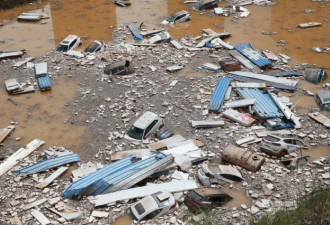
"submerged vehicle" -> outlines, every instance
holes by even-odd
[[[191,18],[190,14],[186,11],[184,10],[180,10],[182,11],[176,12],[174,13],[169,16],[163,21],[160,23],[163,25],[173,24],[186,21],[191,19]]]
[[[81,40],[78,36],[74,35],[69,35],[60,43],[56,49],[58,51],[67,52],[81,45],[82,44]]]
[[[204,208],[212,206],[213,207],[218,207],[222,206],[233,199],[231,196],[224,192],[219,188],[200,188],[193,190],[189,191],[185,197],[184,201],[185,205],[189,208],[190,211],[194,212],[198,212],[198,210],[202,210]]]
[[[213,0],[205,0],[201,2],[195,7],[198,10],[212,9],[216,7],[218,7],[218,5],[217,1]]]
[[[201,168],[198,170],[197,174],[200,181],[203,185],[204,186],[209,186],[212,184],[219,184],[232,183],[238,181],[238,182],[243,180],[243,178],[241,174],[235,167],[228,165],[210,165],[203,163]]]
[[[104,49],[104,43],[101,41],[95,40],[83,51],[85,52],[94,53],[92,52],[103,51]]]
[[[264,138],[263,138],[260,146],[260,150],[275,156],[283,156],[287,154],[289,154],[298,150],[302,148],[306,148],[306,146],[301,140],[294,138],[288,137],[282,138],[277,136],[271,135],[269,135]]]
[[[319,106],[322,109],[320,110],[325,110],[330,111],[330,90],[323,90],[319,92],[314,96],[316,102]]]
[[[169,33],[167,32],[162,32],[160,33],[159,33],[150,38],[148,41],[150,44],[155,44],[162,43],[170,41],[171,37]]]
[[[324,69],[319,68],[317,69],[311,69],[307,70],[305,76],[305,80],[314,84],[317,84],[323,81],[327,78],[327,74]]]
[[[151,219],[157,218],[163,215],[169,211],[171,209],[175,208],[176,204],[174,196],[169,192],[165,191],[161,191],[163,192],[157,192],[138,201],[131,206],[126,210],[126,214],[133,220],[138,222]]]
[[[121,61],[107,65],[104,69],[104,73],[110,75],[125,75],[130,74],[134,72],[134,68],[132,65],[131,61],[127,60],[122,60],[124,61]]]
[[[140,117],[136,120],[127,133],[127,135],[131,138],[141,140],[145,139],[148,136],[155,132],[163,125],[164,125],[163,119],[161,118],[156,114],[152,112],[147,111]]]

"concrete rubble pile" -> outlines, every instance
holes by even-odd
[[[243,66],[229,77],[230,72],[223,71],[219,62],[228,59],[234,60],[227,48],[215,41],[208,48],[208,44],[220,37],[205,36],[205,46],[196,47],[204,38],[186,36],[177,41],[182,48],[178,49],[169,42],[155,45],[135,46],[131,32],[123,25],[113,33],[113,43],[107,45],[105,51],[89,54],[79,59],[53,50],[35,62],[47,62],[50,76],[55,87],[60,76],[78,83],[76,99],[66,105],[70,115],[67,122],[73,125],[86,125],[98,139],[84,147],[85,155],[80,155],[81,159],[70,160],[63,165],[57,164],[44,170],[16,175],[15,172],[32,165],[46,164],[43,160],[72,155],[76,151],[54,146],[43,151],[34,151],[15,160],[6,171],[1,171],[1,166],[19,147],[9,144],[10,135],[6,131],[2,144],[6,156],[0,163],[0,194],[1,224],[29,224],[37,220],[42,224],[110,224],[135,200],[126,200],[95,208],[98,196],[90,195],[81,189],[76,201],[62,196],[67,188],[93,174],[107,170],[107,166],[118,162],[127,156],[117,156],[128,151],[137,151],[130,156],[135,159],[144,160],[148,157],[160,158],[173,154],[173,159],[161,167],[161,172],[165,172],[154,177],[136,181],[137,186],[146,186],[147,181],[153,184],[160,184],[177,180],[192,180],[202,187],[196,175],[204,160],[213,165],[231,165],[241,173],[244,180],[239,185],[229,184],[221,185],[212,183],[212,187],[225,187],[242,192],[250,199],[250,204],[240,204],[233,208],[227,206],[218,208],[219,221],[234,224],[245,224],[251,219],[258,220],[263,216],[285,208],[292,209],[296,207],[297,196],[305,196],[316,189],[329,187],[330,183],[329,167],[330,163],[329,156],[315,157],[305,164],[290,170],[281,164],[280,158],[268,155],[259,150],[261,139],[270,134],[281,135],[281,133],[298,137],[313,146],[319,145],[330,146],[330,135],[328,127],[313,119],[320,110],[316,107],[310,108],[312,119],[308,113],[300,114],[282,91],[278,82],[288,86],[293,86],[297,89],[290,92],[290,96],[306,96],[306,90],[296,87],[296,83],[302,80],[303,76],[291,76],[284,78],[273,77],[265,82],[270,76],[263,72],[257,74]],[[167,142],[152,136],[144,140],[131,141],[125,138],[126,133],[135,119],[147,111],[156,112],[165,122],[165,127],[182,136],[183,140]],[[143,224],[187,224],[188,219],[199,220],[198,216],[191,216],[183,202],[186,189],[176,194],[178,205],[175,211]],[[18,70],[10,67],[17,61],[9,59],[2,62],[0,66],[5,78],[16,75],[28,80],[33,84],[32,69],[25,67]],[[289,56],[283,55],[269,61],[273,69],[284,71],[292,71],[302,74],[312,65],[288,65]],[[108,64],[130,59],[134,72],[125,76],[104,74],[104,69]],[[244,166],[228,156],[232,150],[250,153],[251,160],[258,159],[260,163],[255,167]],[[263,117],[257,107],[260,94],[274,103],[265,110],[274,106],[280,115]],[[86,187],[98,193],[95,183],[111,185],[109,180],[96,180]],[[257,77],[258,82],[246,81],[240,76],[244,72]],[[283,159],[291,159],[301,155],[298,151],[284,156]],[[273,1],[259,1],[252,1],[257,5],[271,5]],[[152,146],[161,145],[165,149],[156,149],[157,157]],[[246,98],[252,88],[257,94]],[[287,120],[294,125],[285,127]],[[255,52],[261,55],[261,51],[251,48]],[[202,62],[208,62],[207,68]],[[182,148],[188,151],[182,153]],[[279,123],[280,118],[285,122]],[[117,161],[113,162],[115,156]]]

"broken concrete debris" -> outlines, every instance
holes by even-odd
[[[314,180],[323,184],[329,183],[329,174],[326,170],[328,165],[325,158],[310,162],[294,153],[284,157],[290,161],[289,168],[296,170],[294,174],[288,174],[288,170],[274,157],[270,157],[259,151],[259,143],[267,134],[297,135],[315,145],[318,136],[323,145],[328,143],[329,136],[323,133],[327,130],[308,118],[308,114],[298,117],[299,109],[294,107],[295,100],[287,98],[300,95],[300,90],[283,95],[281,91],[271,87],[295,91],[298,78],[306,71],[305,67],[286,64],[291,57],[284,54],[276,55],[270,51],[254,49],[248,45],[243,47],[244,54],[236,50],[231,55],[226,49],[240,49],[225,42],[220,38],[228,36],[228,32],[217,33],[209,29],[203,29],[204,35],[199,37],[186,37],[159,45],[151,44],[153,38],[155,42],[169,41],[170,34],[162,37],[161,30],[147,30],[142,26],[135,26],[137,36],[142,36],[146,42],[128,44],[116,42],[126,40],[127,30],[120,28],[116,31],[119,38],[102,53],[90,54],[80,59],[61,55],[66,61],[59,64],[53,53],[43,58],[46,68],[36,63],[34,67],[35,71],[46,69],[45,72],[35,72],[36,77],[43,77],[50,69],[52,80],[66,71],[69,77],[78,73],[84,75],[88,72],[90,76],[85,77],[78,90],[82,97],[67,105],[68,108],[82,107],[74,115],[82,115],[86,107],[81,104],[88,103],[91,107],[98,103],[94,111],[89,109],[86,120],[92,129],[99,125],[98,129],[110,134],[106,148],[102,137],[97,145],[92,147],[88,157],[95,153],[94,149],[99,148],[99,152],[89,162],[72,171],[72,184],[67,176],[60,177],[69,167],[52,168],[46,163],[42,173],[33,174],[24,178],[18,177],[10,179],[14,171],[24,172],[20,168],[32,168],[28,165],[40,167],[43,161],[34,155],[18,160],[20,164],[1,177],[9,180],[12,192],[5,190],[0,197],[0,201],[9,201],[13,209],[4,210],[2,216],[6,220],[24,224],[34,220],[31,215],[42,224],[50,224],[49,219],[59,216],[57,220],[63,224],[67,220],[82,218],[78,223],[104,223],[120,211],[124,211],[123,204],[118,204],[102,211],[90,209],[90,203],[104,205],[144,196],[165,189],[174,193],[198,188],[198,184],[188,178],[198,178],[203,185],[220,185],[226,183],[242,182],[242,188],[232,184],[229,188],[243,190],[245,195],[251,198],[251,206],[246,203],[235,209],[231,222],[235,221],[252,213],[259,218],[267,210],[277,210],[282,203],[282,197],[286,196],[282,184],[290,183],[296,185],[307,177],[309,184]],[[166,120],[166,128],[170,129],[169,135],[155,132],[137,143],[124,139],[125,131],[130,128],[129,123],[148,110],[157,110],[160,118]],[[53,158],[69,157],[74,152],[55,148],[46,149],[46,162],[50,162]],[[182,223],[184,211],[182,193],[177,193],[179,206],[174,212],[175,223]],[[38,189],[31,193],[31,199],[25,200],[26,196],[11,195],[25,190],[36,184]],[[312,113],[311,118],[325,125],[327,124],[327,114]],[[59,190],[68,185],[63,195],[79,199],[78,201],[64,200],[65,204],[61,201]],[[102,69],[107,74],[119,74],[128,67],[134,71],[124,76],[108,76],[102,73]],[[21,205],[29,208],[25,216],[14,209]],[[179,133],[183,135],[192,132],[194,137],[204,142],[183,138]],[[166,216],[152,222],[163,224],[170,220]],[[96,75],[97,89],[89,83],[92,76]],[[27,63],[28,58],[15,64],[18,68]],[[241,147],[230,146],[230,151],[225,148],[224,143],[231,143]],[[260,71],[270,67],[281,71],[277,72]],[[216,129],[192,129],[187,123],[188,119],[193,128],[207,128],[220,127]],[[247,16],[248,12],[237,11],[237,16]],[[208,74],[204,77],[195,77],[195,72]],[[208,62],[205,67],[216,73],[201,69],[204,62]],[[134,60],[125,66],[130,55]],[[224,82],[220,89],[217,84],[221,79]],[[69,54],[76,55],[80,52],[70,50]],[[215,110],[209,108],[212,103],[216,103]],[[263,4],[269,1],[256,1],[256,4]],[[121,64],[119,69],[114,66],[117,61]],[[224,160],[220,163],[212,163],[220,158]],[[199,162],[213,158],[203,165]],[[306,186],[305,195],[312,189]],[[3,143],[6,148],[11,138]],[[47,207],[44,196],[52,207]],[[106,88],[105,83],[111,87],[111,92]],[[143,186],[146,180],[153,183]],[[264,59],[268,60],[266,65],[261,64]],[[43,210],[44,204],[51,212]],[[115,172],[115,168],[120,168],[121,173]],[[300,127],[304,129],[300,131],[294,130]],[[150,164],[146,165],[146,160],[151,160]],[[144,129],[147,134],[149,125]],[[124,162],[128,157],[132,161]],[[318,130],[312,131],[313,125]],[[126,1],[115,1],[122,4]],[[253,173],[246,170],[259,171]],[[71,71],[65,70],[66,65]],[[132,184],[139,187],[131,188]],[[224,71],[234,71],[228,74]],[[5,136],[0,131],[0,137]],[[134,173],[129,169],[136,169]],[[13,65],[11,59],[9,65]]]

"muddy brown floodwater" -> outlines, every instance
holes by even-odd
[[[321,157],[328,156],[330,155],[330,147],[328,146],[318,146],[314,147],[308,150],[302,150],[302,155],[308,155],[314,157],[312,158],[317,158]]]
[[[125,8],[117,6],[110,1],[100,0],[76,0],[72,1],[60,0],[44,0],[41,5],[37,3],[1,12],[0,21],[5,25],[0,28],[0,34],[1,48],[6,50],[19,49],[26,49],[31,56],[41,56],[57,45],[64,38],[71,33],[84,37],[88,37],[88,40],[83,40],[83,48],[87,46],[92,40],[97,39],[107,42],[111,40],[112,32],[122,24],[129,22],[145,23],[148,29],[161,28],[160,22],[168,15],[182,9],[188,10],[192,17],[191,21],[177,24],[166,28],[174,38],[180,38],[186,35],[201,36],[201,29],[210,27],[216,31],[228,31],[233,35],[225,40],[232,44],[245,43],[251,43],[254,47],[271,50],[278,54],[283,53],[291,57],[290,64],[303,63],[305,62],[327,68],[327,72],[330,73],[329,68],[330,55],[325,53],[315,53],[310,49],[315,46],[325,47],[329,45],[329,35],[330,27],[328,10],[330,3],[314,2],[307,0],[278,0],[276,5],[271,7],[253,6],[246,6],[251,12],[248,18],[236,19],[232,16],[227,17],[212,15],[210,10],[206,15],[192,9],[192,5],[184,4],[175,0],[138,0],[132,1],[132,5]],[[20,12],[41,12],[42,8],[49,14],[50,19],[45,20],[47,24],[17,22],[16,18]],[[296,27],[299,23],[311,22],[310,21],[322,22],[322,26],[309,29],[300,29]],[[277,32],[277,35],[262,35],[263,31]],[[282,46],[276,43],[281,40],[285,40],[289,43]],[[317,10],[311,13],[305,13],[304,9]],[[126,41],[131,42],[134,38],[128,37]],[[223,6],[228,3],[223,2],[218,5]]]
[[[110,225],[130,225],[134,222],[126,215],[124,215],[119,217]]]
[[[79,147],[82,143],[91,138],[85,133],[86,127],[82,126],[74,125],[67,121],[70,115],[65,111],[66,104],[74,99],[76,91],[76,83],[67,81],[70,78],[62,77],[56,80],[52,79],[53,87],[52,91],[42,92],[38,92],[14,96],[8,96],[4,89],[1,89],[0,100],[0,105],[6,105],[6,108],[1,107],[0,118],[1,116],[0,127],[7,127],[11,120],[18,122],[15,130],[12,134],[13,139],[21,136],[21,140],[17,142],[17,144],[24,145],[36,138],[46,141],[46,142],[43,148],[51,146],[62,146],[67,149],[71,149],[78,153],[82,158],[85,155],[83,151],[79,151]],[[4,103],[8,101],[8,97],[18,105]]]

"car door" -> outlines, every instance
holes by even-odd
[[[295,147],[296,145],[296,150],[298,150],[304,147],[305,146],[304,143],[299,140],[293,140]]]
[[[160,214],[162,211],[162,209],[157,209],[153,211],[144,216],[141,220],[141,221],[148,220],[155,218],[160,215]]]
[[[297,150],[297,145],[296,147],[295,143],[293,139],[286,139],[282,140],[286,143],[286,149],[289,153],[294,151]]]

